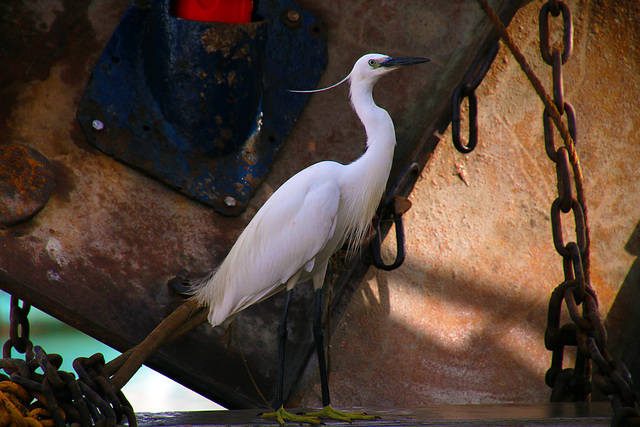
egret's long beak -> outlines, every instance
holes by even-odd
[[[390,57],[380,64],[381,67],[390,68],[412,65],[428,62],[431,59],[414,57],[402,58]]]

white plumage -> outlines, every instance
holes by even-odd
[[[209,306],[208,320],[213,326],[221,324],[249,306],[265,299],[284,288],[291,289],[298,283],[312,278],[315,289],[322,287],[329,259],[350,236],[357,246],[365,234],[386,186],[392,163],[396,141],[393,123],[388,113],[373,102],[372,91],[375,82],[383,75],[398,66],[428,61],[420,58],[399,59],[379,54],[368,54],[357,60],[350,74],[341,82],[349,81],[351,104],[365,127],[367,136],[367,149],[359,159],[347,165],[326,161],[315,164],[299,172],[282,185],[266,202],[244,230],[221,265],[206,277],[194,283],[194,296],[201,305]]]
[[[276,412],[263,414],[263,418],[275,418],[283,427],[286,421],[320,424],[319,418],[331,418],[343,421],[358,419],[371,420],[376,418],[363,413],[348,413],[332,409],[330,401],[322,322],[322,288],[329,258],[351,237],[352,249],[361,243],[385,188],[391,167],[396,140],[393,123],[388,113],[374,104],[372,93],[373,86],[382,75],[400,66],[428,62],[423,58],[394,58],[378,54],[368,54],[359,59],[346,79],[328,88],[309,92],[325,90],[349,80],[351,104],[365,127],[367,138],[367,149],[359,159],[347,165],[326,161],[310,166],[292,177],[279,188],[257,213],[242,233],[221,265],[204,278],[193,283],[192,298],[173,312],[126,359],[111,380],[118,388],[122,387],[152,353],[174,334],[185,333],[183,326],[201,306],[209,306],[208,320],[214,326],[227,322],[243,309],[272,295],[286,286],[288,290],[278,330],[278,379],[275,400]],[[318,359],[323,407],[322,411],[301,415],[292,414],[284,410],[284,376],[287,333],[286,320],[293,288],[298,283],[312,278],[315,290],[313,333]]]

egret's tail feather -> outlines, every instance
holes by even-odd
[[[226,285],[229,281],[225,274],[224,263],[203,277],[190,280],[189,298],[194,300],[201,306],[208,307],[209,311],[208,317],[209,323],[213,326],[223,324],[226,320],[237,312],[234,307],[234,298],[229,287]]]
[[[208,285],[212,280],[217,270],[212,270],[206,275],[202,277],[190,279],[187,282],[187,288],[186,293],[192,298],[197,300],[202,305],[210,305],[210,301],[205,300],[204,292]]]

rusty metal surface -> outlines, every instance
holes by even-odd
[[[31,218],[46,204],[53,190],[55,179],[53,167],[46,157],[36,150],[28,146],[12,144],[0,145],[0,190],[0,227],[13,225]]]
[[[56,3],[14,0],[0,4],[0,38],[4,40],[0,78],[0,129],[7,139],[34,147],[50,159],[56,174],[56,187],[46,207],[34,219],[0,232],[0,286],[67,323],[122,351],[139,341],[182,301],[167,288],[166,282],[184,267],[198,275],[218,265],[241,230],[272,191],[292,174],[315,161],[326,159],[348,162],[358,157],[364,148],[365,134],[349,105],[346,87],[313,96],[286,142],[265,181],[240,218],[226,218],[114,160],[88,145],[74,116],[91,69],[128,3],[124,1],[96,1],[78,4],[69,0]],[[473,1],[377,2],[374,9],[368,1],[335,2],[328,0],[301,3],[324,22],[329,45],[329,64],[319,86],[334,83],[347,74],[356,58],[367,52],[376,51],[399,56],[427,55],[432,61],[426,70],[403,70],[376,86],[375,98],[394,118],[398,135],[397,170],[421,148],[418,144],[438,121],[451,93],[491,31]],[[229,407],[264,406],[250,382],[243,361],[234,345],[227,351],[221,328],[202,327],[165,349],[150,364],[162,372]],[[247,310],[236,319],[236,331],[255,380],[268,399],[274,394],[276,328],[282,304],[282,295]],[[311,348],[309,287],[301,286],[295,293],[290,314],[289,370],[286,383],[289,390],[305,369]],[[495,1],[492,5],[510,15],[520,2]],[[356,275],[364,274],[364,267],[356,267]]]
[[[134,167],[229,216],[240,214],[268,171],[276,154],[306,103],[308,96],[287,92],[290,87],[312,88],[321,76],[326,64],[326,41],[312,30],[322,25],[305,9],[296,10],[299,25],[293,28],[280,15],[293,4],[286,0],[261,1],[254,12],[262,20],[244,24],[206,23],[176,18],[169,13],[169,0],[156,0],[147,5],[131,4],[95,65],[79,106],[77,116],[89,142],[115,158]]]
[[[562,260],[553,247],[549,205],[557,196],[555,169],[545,154],[542,120],[543,106],[511,55],[502,46],[495,63],[478,89],[479,143],[473,154],[463,155],[454,150],[449,130],[434,153],[410,198],[414,207],[404,215],[408,255],[402,267],[390,273],[370,270],[348,309],[331,342],[333,402],[337,406],[363,405],[401,407],[428,404],[547,401],[551,392],[543,380],[552,358],[543,345],[550,291],[563,281]],[[575,107],[579,128],[577,149],[584,174],[592,240],[592,283],[599,297],[599,306],[609,332],[609,350],[628,366],[637,382],[640,373],[639,355],[640,251],[640,146],[637,131],[640,127],[640,49],[640,4],[634,1],[570,2],[575,29],[573,58],[564,71],[565,94]],[[546,88],[552,88],[552,73],[540,58],[538,24],[541,1],[528,4],[517,13],[508,29]],[[315,406],[320,400],[319,389],[312,381],[300,405]],[[382,250],[387,261],[395,254],[394,241],[388,237]],[[552,43],[562,36],[557,21],[552,24]],[[563,217],[568,233],[573,233],[573,216]],[[571,367],[573,354],[567,350],[566,367]]]

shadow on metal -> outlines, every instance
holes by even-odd
[[[609,311],[605,324],[609,332],[608,339],[612,355],[626,365],[632,377],[636,379],[640,378],[640,341],[636,339],[629,339],[629,337],[640,337],[640,317],[637,308],[640,303],[640,261],[637,257],[640,256],[640,223],[638,223],[625,245],[625,250],[636,257],[632,264]]]

